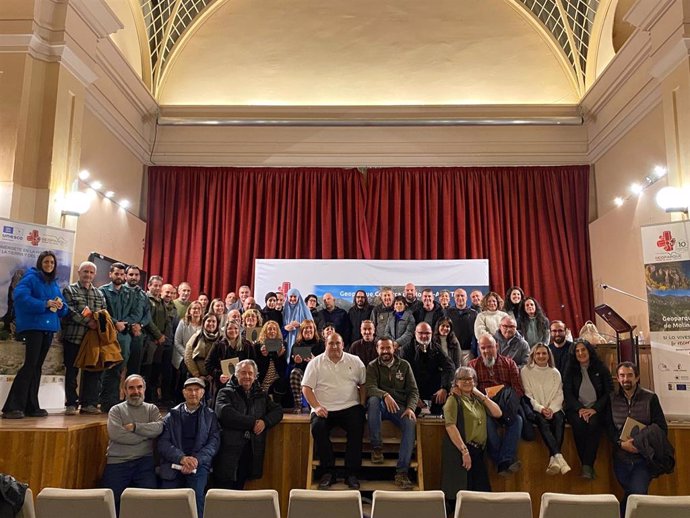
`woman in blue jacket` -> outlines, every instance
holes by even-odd
[[[44,251],[39,255],[35,268],[31,268],[22,278],[14,291],[14,296],[17,336],[25,345],[25,357],[24,364],[15,377],[3,409],[2,418],[19,419],[25,417],[45,417],[48,413],[39,406],[38,396],[42,366],[52,342],[53,336],[60,328],[60,318],[66,316],[68,312],[56,280],[57,263],[55,254],[51,251]]]

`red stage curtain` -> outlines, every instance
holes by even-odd
[[[540,301],[549,319],[560,319],[576,329],[593,316],[593,293],[588,230],[589,166],[569,166],[565,167],[419,168],[369,169],[368,174],[367,218],[372,257],[379,259],[460,259],[489,258],[491,288],[503,296],[510,285],[519,285]]]
[[[176,284],[184,280],[190,282],[196,295],[201,288],[211,296],[220,296],[242,284],[253,284],[254,258],[361,258],[369,255],[365,219],[365,196],[361,174],[355,170],[319,169],[151,167],[149,171],[148,216],[144,263],[149,274],[160,274],[168,281]]]

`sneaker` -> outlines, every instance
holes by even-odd
[[[25,413],[19,410],[13,410],[11,411],[7,411],[2,413],[2,418],[9,419],[21,419],[25,417]]]
[[[593,480],[597,477],[594,470],[592,466],[587,465],[583,465],[582,470],[581,477],[586,479]]]
[[[408,473],[396,473],[395,478],[395,485],[399,488],[403,490],[410,490],[414,487],[407,474]]]
[[[42,409],[38,408],[40,409],[37,409],[32,412],[25,414],[29,417],[46,417],[48,416],[48,412],[46,410]]]
[[[81,408],[81,413],[84,414],[93,415],[97,415],[101,414],[101,411],[94,405],[88,405],[86,406]]]
[[[72,416],[78,414],[76,406],[72,405],[69,405],[65,407],[65,410],[64,415]]]
[[[517,460],[516,461],[509,465],[508,469],[511,473],[515,473],[521,469],[521,461]]]
[[[567,474],[571,469],[570,467],[562,455],[561,453],[555,455],[557,461],[560,468],[560,473],[563,475]]]
[[[335,479],[333,475],[331,473],[327,473],[322,476],[318,485],[318,489],[322,490],[329,489],[331,485],[335,484]]]
[[[560,464],[555,456],[551,456],[550,459],[546,472],[549,475],[555,475],[559,473],[561,468]]]
[[[497,466],[498,475],[505,477],[509,477],[512,473],[509,468],[510,468],[510,463],[508,462],[502,462]]]
[[[384,463],[384,455],[382,451],[382,448],[378,447],[375,447],[371,453],[371,460],[372,464],[380,464]]]
[[[360,488],[360,483],[355,475],[351,475],[347,477],[346,476],[345,484],[351,489],[355,490],[359,490]]]

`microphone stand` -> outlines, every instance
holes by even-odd
[[[643,302],[648,303],[648,300],[630,293],[607,284],[603,283],[598,285],[605,290],[609,289],[613,291],[617,292],[629,297]]]

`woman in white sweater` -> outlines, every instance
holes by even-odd
[[[571,469],[561,454],[565,423],[565,416],[562,409],[564,398],[560,372],[555,368],[552,354],[548,346],[542,343],[538,343],[532,348],[528,363],[521,371],[521,377],[526,396],[529,398],[535,413],[538,428],[550,453],[550,460],[546,472],[552,476],[558,473],[565,474]]]
[[[503,307],[503,299],[495,292],[488,292],[481,301],[481,311],[477,316],[475,320],[474,330],[477,340],[484,334],[494,335],[498,330],[501,320],[508,315],[500,309]]]

